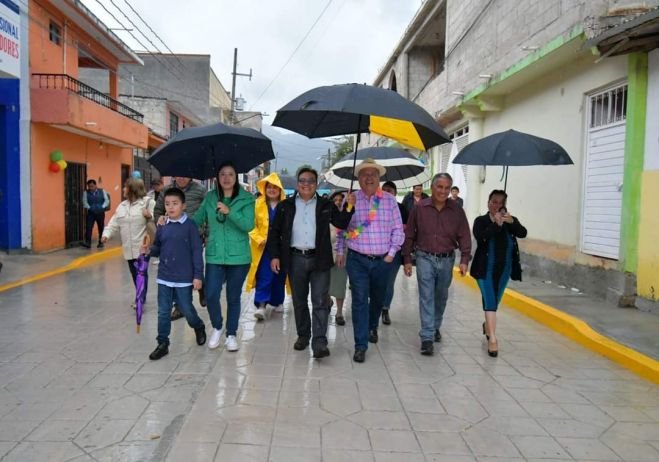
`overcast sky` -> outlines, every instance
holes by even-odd
[[[248,100],[245,109],[261,111],[271,115],[264,120],[270,122],[277,109],[302,92],[319,85],[350,82],[371,83],[397,43],[422,0],[146,0],[127,0],[174,52],[210,54],[212,66],[227,91],[231,91],[231,75],[234,47],[238,49],[238,72],[248,73],[251,67],[254,75],[251,82],[242,76],[237,79],[236,93]],[[119,10],[127,14],[161,50],[165,49],[131,11],[125,0],[99,0],[127,27],[132,27]],[[94,0],[83,0],[84,4],[111,28],[122,27]],[[285,69],[274,81],[276,75],[325,8],[325,12]],[[116,32],[130,46],[137,50],[144,49],[125,30]],[[134,29],[134,34],[154,52],[155,48]]]
[[[238,48],[238,73],[248,73],[252,69],[254,78],[237,77],[236,92],[247,100],[245,109],[268,113],[263,122],[270,123],[278,109],[299,94],[316,86],[341,83],[372,83],[379,69],[384,65],[422,1],[416,0],[99,0],[116,18],[103,9],[96,0],[82,0],[109,28],[134,28],[132,32],[143,44],[138,43],[129,32],[119,30],[114,32],[135,50],[143,51],[146,45],[153,53],[157,49],[129,23],[122,13],[126,14],[159,49],[166,52],[165,48],[129,7],[133,7],[174,53],[211,54],[211,66],[227,91],[231,91],[231,76],[234,48]],[[319,157],[332,145],[320,140],[310,140],[295,134],[265,128],[264,133],[272,138],[280,166],[294,170],[303,158],[316,167],[320,166]],[[292,55],[292,60],[277,75]]]

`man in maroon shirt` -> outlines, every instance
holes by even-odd
[[[412,273],[411,253],[416,252],[416,268],[419,296],[421,355],[433,355],[433,341],[438,342],[442,340],[440,330],[448,296],[448,290],[451,283],[456,248],[460,250],[461,260],[459,266],[461,275],[465,276],[471,256],[471,240],[469,224],[464,211],[455,201],[448,200],[452,183],[452,178],[447,172],[434,175],[431,186],[432,197],[420,200],[410,213],[405,230],[405,239],[402,251],[405,274],[409,277]]]

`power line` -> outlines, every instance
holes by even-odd
[[[302,39],[298,44],[284,64],[279,70],[273,79],[269,83],[256,100],[251,106],[253,108],[260,100],[270,88],[293,58],[297,52],[313,30],[316,25],[320,20],[331,4],[333,0],[329,0],[319,15],[309,29]]]
[[[153,34],[164,46],[170,53],[176,57],[181,66],[185,67],[184,63],[178,57],[169,47],[164,41],[153,29],[135,9],[127,0],[124,0],[124,2],[131,10]]]
[[[191,73],[190,69],[185,66],[185,65],[178,55],[174,53],[158,34],[153,29],[139,13],[125,0],[124,1],[127,5],[166,48],[176,60],[179,64],[179,71],[184,78]],[[140,28],[137,24],[131,20],[127,14],[112,0],[109,0],[112,4],[130,23],[162,56],[163,60],[167,63],[167,58],[163,52],[158,47]],[[200,87],[196,84],[194,84],[194,88],[190,89],[203,97],[205,94],[205,90]],[[153,56],[154,55],[147,50],[146,51]],[[200,98],[201,102],[206,99]]]
[[[160,91],[159,96],[166,100],[170,99],[163,91],[173,94],[196,100],[206,104],[207,100],[204,98],[199,98],[187,93],[179,92],[173,89],[165,88],[137,79],[132,76],[125,75],[113,69],[108,68],[107,64],[94,57],[91,51],[88,49],[87,58],[99,65],[101,68],[105,69],[110,73],[118,76],[127,81],[133,77],[132,81],[139,85]],[[27,16],[30,21],[36,26],[49,33],[49,27],[28,12]],[[73,39],[64,40],[62,36],[60,39],[64,45],[68,44],[72,46],[76,46],[82,49],[85,49],[83,42],[78,42]],[[25,34],[29,33],[29,25],[21,24]],[[28,4],[23,0],[16,0],[27,8]]]
[[[177,79],[182,82],[184,81],[180,76],[171,71],[171,69],[164,63],[153,53],[149,50],[147,46],[130,31],[112,12],[108,10],[104,4],[99,0],[95,0],[113,19],[133,37],[141,46],[145,48],[145,51],[155,58],[158,62],[162,64],[164,68],[169,72]]]

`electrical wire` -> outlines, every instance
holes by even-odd
[[[157,61],[163,65],[164,69],[171,73],[174,77],[183,82],[183,79],[178,75],[171,71],[169,67],[163,62],[153,53],[152,53],[145,44],[132,33],[132,31],[125,27],[125,25],[110,11],[106,7],[100,0],[95,0],[112,18],[136,40],[140,45],[140,46],[144,47],[146,52],[153,56]]]
[[[267,92],[283,71],[291,61],[297,52],[306,40],[313,30],[316,25],[320,20],[331,4],[333,0],[329,0],[319,15],[288,58],[271,81],[268,84],[265,88],[257,98],[255,102],[251,104],[250,108],[253,108],[261,99]]]
[[[180,65],[186,70],[186,67],[182,60],[174,53],[164,41],[146,21],[135,9],[127,0],[124,0],[124,2],[131,10],[142,22],[170,53],[176,57]]]

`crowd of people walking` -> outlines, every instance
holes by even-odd
[[[442,338],[442,326],[456,261],[460,276],[466,276],[472,256],[472,234],[459,193],[447,172],[432,177],[429,196],[419,184],[398,204],[396,184],[380,181],[387,169],[368,158],[357,165],[354,172],[360,188],[355,191],[337,191],[328,199],[317,194],[318,172],[305,166],[297,172],[295,193],[286,198],[280,177],[275,172],[258,181],[256,199],[239,185],[236,169],[230,164],[222,165],[217,174],[215,188],[209,191],[189,178],[176,177],[168,189],[156,181],[148,195],[141,179],[128,178],[123,190],[124,199],[101,234],[100,245],[119,235],[131,274],[135,282],[135,261],[140,252],[158,260],[158,345],[149,357],[155,361],[169,353],[171,322],[183,316],[196,335],[197,343],[215,350],[223,337],[226,351],[239,350],[238,331],[243,289],[254,292],[254,318],[261,323],[282,310],[286,291],[291,293],[297,336],[293,346],[299,352],[310,346],[315,359],[330,356],[327,334],[331,308],[336,303],[335,325],[344,327],[346,290],[350,288],[355,362],[364,362],[369,345],[379,343],[379,323],[390,324],[395,281],[401,265],[407,277],[417,273],[420,353],[430,356]],[[497,357],[496,312],[509,279],[521,280],[521,267],[517,239],[526,237],[527,231],[506,209],[506,191],[493,190],[488,199],[488,212],[475,220],[473,226],[476,249],[470,272],[481,290],[485,318],[482,327],[490,357]],[[107,195],[90,183],[84,196],[94,220],[107,206]],[[193,303],[193,290],[200,291],[200,304],[207,307],[212,327],[209,337]],[[227,319],[223,319],[219,296],[226,283]],[[91,242],[91,227],[85,242]]]

